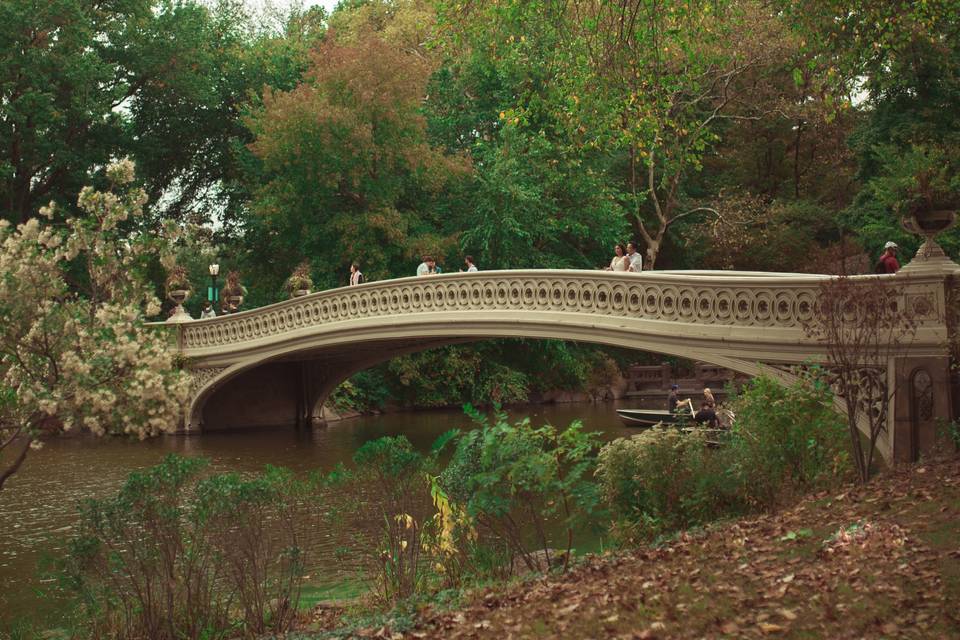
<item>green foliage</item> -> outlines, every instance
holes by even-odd
[[[439,477],[439,484],[451,502],[464,512],[471,522],[460,534],[460,543],[470,542],[469,530],[476,530],[480,543],[472,546],[488,555],[512,564],[514,559],[520,560],[529,571],[542,571],[561,561],[555,546],[566,550],[562,562],[565,569],[572,548],[574,528],[595,510],[597,503],[597,488],[591,477],[595,461],[598,435],[584,432],[578,422],[561,431],[550,425],[535,428],[528,419],[510,425],[504,413],[497,411],[490,421],[468,406],[466,410],[478,425],[477,429],[459,434],[451,460]]]
[[[371,591],[381,603],[394,604],[419,592],[425,587],[427,576],[421,558],[424,536],[429,534],[431,524],[430,497],[427,473],[431,460],[416,451],[405,436],[380,438],[366,443],[354,454],[354,469],[337,468],[323,479],[326,490],[321,495],[335,529],[343,536],[342,545],[361,560],[365,572],[372,577]],[[372,541],[356,532],[374,530]]]
[[[621,541],[632,543],[725,517],[760,510],[772,510],[788,498],[835,484],[851,475],[845,422],[833,408],[830,388],[816,376],[805,377],[789,388],[761,375],[732,403],[737,418],[725,447],[709,450],[705,437],[697,432],[687,433],[671,428],[659,428],[606,444],[600,452],[597,475],[602,487],[604,501],[614,516],[613,531]]]
[[[903,247],[903,256],[908,258],[919,243],[919,238],[903,231],[899,221],[902,216],[934,210],[956,210],[960,202],[960,163],[951,151],[950,137],[943,141],[919,144],[903,141],[904,146],[888,143],[878,145],[869,152],[876,157],[877,174],[871,177],[846,215],[852,223],[861,225],[859,233],[866,245],[877,248],[877,254],[886,241],[892,239]],[[952,229],[937,239],[950,255],[960,255],[960,233]],[[955,137],[953,143],[960,147],[960,137]],[[960,106],[960,89],[956,103]]]
[[[6,2],[0,5],[0,84],[3,88],[5,117],[0,125],[0,141],[5,151],[0,160],[0,195],[3,217],[20,222],[35,214],[38,208],[53,199],[66,210],[75,202],[73,195],[89,180],[88,172],[105,165],[112,157],[134,156],[141,169],[141,176],[152,199],[164,192],[168,211],[178,215],[229,172],[232,140],[243,134],[237,113],[252,86],[244,75],[250,71],[240,61],[245,44],[247,20],[236,2],[203,3],[194,1],[122,0],[102,6],[79,0]]]
[[[863,115],[848,140],[856,154],[859,182],[864,186],[841,216],[845,226],[858,234],[872,255],[878,256],[885,241],[892,239],[903,247],[905,256],[914,250],[919,242],[901,231],[897,217],[898,209],[912,199],[897,188],[915,179],[917,166],[942,155],[941,164],[931,163],[937,169],[956,177],[960,125],[960,31],[953,2],[900,3],[889,0],[864,3],[851,10],[849,3],[833,0],[816,3],[782,0],[783,19],[802,35],[810,58],[830,62],[823,74],[824,86],[842,101],[851,94],[858,94],[862,103],[857,108]],[[960,233],[955,230],[943,235],[945,249],[955,257],[960,249]]]
[[[955,420],[949,421],[942,419],[938,419],[937,424],[937,437],[942,439],[953,446],[954,450],[960,451],[960,421]]]
[[[501,364],[486,355],[497,352],[496,347],[482,348],[469,348],[455,346],[397,358],[386,364],[386,372],[390,375],[392,384],[391,395],[404,403],[419,406],[448,406],[461,404],[466,401],[485,405],[494,402],[521,402],[526,400],[529,393],[530,379],[527,373]],[[444,375],[437,375],[441,370]]]
[[[374,34],[364,34],[357,42],[343,42],[330,38],[314,53],[306,81],[291,91],[267,91],[263,106],[247,120],[257,139],[251,147],[262,164],[264,182],[254,198],[255,225],[264,225],[269,234],[260,238],[270,244],[257,249],[296,259],[309,254],[321,285],[329,288],[342,281],[337,274],[357,260],[369,279],[400,275],[424,249],[436,253],[444,241],[442,190],[465,168],[463,160],[434,147],[426,136],[425,123],[419,111],[430,69],[422,57],[407,54],[402,48]],[[294,265],[277,264],[286,271]]]
[[[654,538],[661,534],[707,522],[722,516],[738,513],[741,507],[733,491],[734,481],[728,473],[721,456],[707,448],[705,438],[698,434],[686,434],[672,427],[651,429],[630,438],[621,438],[605,445],[600,452],[597,476],[602,487],[604,500],[613,515],[613,534],[623,543],[634,543]]]
[[[77,595],[93,637],[178,639],[235,637],[237,633],[252,635],[288,630],[296,610],[304,558],[298,544],[297,524],[305,522],[302,511],[304,490],[287,471],[270,468],[263,475],[247,480],[234,473],[204,476],[208,461],[169,454],[157,467],[131,474],[115,498],[87,501],[81,506],[78,533],[70,540],[62,566],[62,585]]]
[[[804,376],[789,388],[766,376],[754,377],[734,403],[736,418],[730,445],[730,459],[731,469],[739,484],[738,492],[752,506],[770,510],[793,493],[801,494],[834,484],[840,479],[847,479],[852,471],[845,420],[833,405],[833,394],[825,380],[816,373]]]
[[[478,406],[527,402],[532,394],[557,390],[586,391],[600,395],[620,375],[620,369],[637,360],[636,352],[549,340],[496,340],[468,346],[450,346],[398,357],[385,364],[350,379],[353,389],[339,388],[333,399],[345,398],[345,405],[351,405],[350,395],[356,394],[356,408],[382,406],[388,396],[403,405],[432,407],[457,406],[468,403]]]
[[[824,263],[841,256],[830,256],[825,260],[817,259],[826,253],[821,248],[839,242],[841,228],[835,217],[835,212],[817,203],[804,200],[784,200],[769,202],[762,198],[749,196],[727,199],[727,213],[722,221],[703,222],[687,227],[688,233],[685,247],[691,266],[714,269],[732,269],[755,271],[804,272],[813,271],[818,272],[830,266]]]

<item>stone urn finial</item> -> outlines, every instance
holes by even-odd
[[[183,304],[189,296],[191,292],[191,287],[189,281],[188,274],[185,268],[178,265],[174,265],[169,269],[166,283],[167,294],[169,299],[177,305],[166,322],[182,322],[189,321],[193,319],[185,309]]]
[[[956,222],[956,211],[951,209],[928,210],[924,211],[913,211],[901,217],[901,225],[906,231],[923,237],[924,241],[918,251],[915,258],[923,260],[946,257],[945,253],[935,239],[936,236],[954,226]]]
[[[913,260],[904,269],[913,272],[959,272],[960,267],[947,256],[935,237],[954,226],[960,206],[956,193],[947,179],[935,153],[915,150],[915,162],[905,162],[906,179],[901,180],[898,192],[901,197],[899,205],[901,226],[908,232],[921,236],[924,240]]]

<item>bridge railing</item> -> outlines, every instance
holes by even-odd
[[[373,282],[316,293],[248,311],[180,324],[180,345],[186,351],[239,345],[308,328],[358,319],[429,313],[522,310],[604,315],[690,324],[741,327],[799,329],[812,318],[820,284],[830,276],[725,272],[653,272],[638,274],[569,270],[518,270],[447,274]],[[916,308],[933,318],[943,311],[934,281],[903,280],[905,294]],[[892,283],[897,276],[857,276],[865,281],[888,280]]]

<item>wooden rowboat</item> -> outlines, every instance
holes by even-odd
[[[683,420],[688,420],[692,418],[689,414],[675,413],[665,410],[623,409],[617,409],[616,412],[624,424],[629,427],[649,428],[657,424],[675,424]]]
[[[696,427],[691,424],[695,420],[694,416],[686,412],[672,412],[664,410],[634,409],[617,409],[616,411],[622,422],[628,427],[649,428],[658,424],[671,425],[686,423],[692,428],[704,429],[705,427]],[[730,430],[735,418],[733,412],[721,408],[717,413],[720,429],[707,429],[711,431],[725,432]]]

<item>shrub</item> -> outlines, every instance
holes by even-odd
[[[739,494],[753,506],[764,509],[772,509],[792,494],[803,493],[831,484],[850,473],[850,460],[844,418],[835,409],[830,387],[816,371],[805,375],[796,383],[787,387],[768,377],[761,376],[753,379],[733,403],[736,416],[728,455],[733,473],[739,483]]]
[[[373,576],[372,592],[382,603],[393,603],[413,595],[423,587],[425,577],[421,561],[422,537],[432,521],[431,517],[429,484],[427,472],[429,459],[416,451],[405,436],[385,437],[366,443],[354,455],[355,468],[351,470],[339,467],[326,477],[324,485],[328,490],[322,498],[330,506],[330,517],[340,525],[337,529],[345,534],[344,544],[362,559],[366,571]],[[355,533],[372,529],[377,531],[375,540],[370,540]]]
[[[459,544],[472,544],[474,555],[481,554],[497,569],[497,565],[518,559],[531,571],[545,570],[560,559],[553,548],[564,547],[563,566],[565,570],[572,547],[574,527],[594,510],[598,502],[596,486],[592,479],[597,443],[596,434],[582,432],[582,424],[575,422],[562,432],[549,425],[535,427],[526,419],[511,425],[504,414],[498,411],[491,422],[468,406],[467,410],[480,427],[475,430],[455,434],[456,447],[449,463],[439,477],[439,483],[448,499],[469,518],[469,529],[476,529],[480,545],[470,541],[469,537],[461,536]]]
[[[146,638],[161,640],[255,636],[268,631],[280,632],[288,630],[299,593],[301,556],[293,533],[294,511],[292,481],[288,473],[275,470],[249,481],[232,474],[200,478],[208,461],[169,455],[154,468],[131,474],[115,498],[87,501],[82,508],[78,534],[69,542],[67,554],[62,563],[62,583],[79,595],[93,637]]]
[[[834,409],[829,386],[813,373],[787,388],[764,376],[754,379],[733,404],[737,418],[725,447],[716,450],[707,448],[706,439],[696,432],[685,433],[673,428],[659,428],[608,443],[600,452],[597,474],[605,503],[612,513],[614,534],[623,543],[634,543],[726,516],[773,508],[792,496],[830,485],[850,473],[844,420]]]
[[[653,538],[660,534],[702,523],[739,510],[740,506],[733,492],[734,482],[725,469],[721,454],[707,448],[705,438],[696,433],[687,434],[671,427],[649,429],[633,437],[614,440],[601,448],[597,473],[602,489],[603,498],[613,517],[613,534],[622,543],[635,543]]]
[[[192,516],[200,522],[206,539],[218,563],[238,609],[243,612],[243,626],[250,634],[280,633],[291,627],[296,613],[304,567],[304,554],[300,544],[299,524],[303,522],[304,488],[289,470],[269,466],[263,475],[247,479],[236,473],[216,475],[201,481],[197,486]]]

